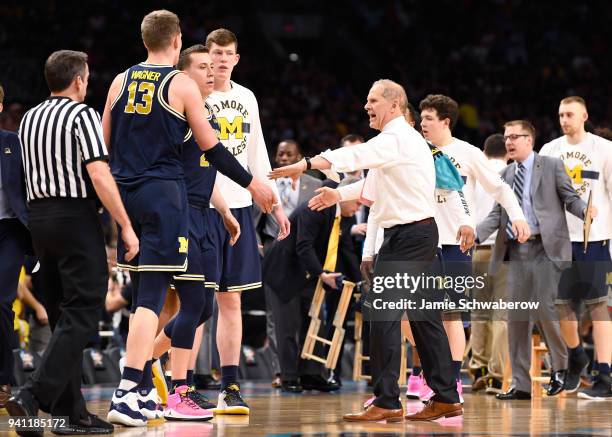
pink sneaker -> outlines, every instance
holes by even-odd
[[[434,395],[435,394],[427,384],[423,377],[423,382],[420,390],[418,394],[418,398],[424,403],[428,402]]]
[[[368,408],[373,402],[376,398],[376,396],[372,396],[372,397],[365,401],[363,405],[364,410]]]
[[[188,395],[189,387],[185,385],[178,387],[176,387],[173,394],[169,395],[166,408],[164,412],[164,416],[166,420],[196,420],[203,421],[210,420],[214,417],[212,411],[200,408]]]
[[[409,399],[419,399],[419,394],[424,383],[424,379],[422,373],[417,376],[411,375],[408,380],[407,388],[406,393],[406,397]]]
[[[457,391],[459,395],[460,403],[462,404],[464,403],[464,399],[462,395],[463,390],[462,389],[462,383],[460,379],[458,379],[457,381],[456,379],[457,385]]]

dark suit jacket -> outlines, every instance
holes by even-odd
[[[23,171],[20,142],[17,134],[8,131],[0,130],[0,160],[2,183],[4,193],[12,210],[24,226],[27,226],[27,214],[24,171]]]
[[[302,203],[294,211],[289,218],[291,225],[291,232],[288,237],[280,241],[275,240],[266,254],[263,261],[263,273],[264,283],[287,300],[303,289],[310,283],[315,283],[323,269],[329,239],[335,216],[336,207],[327,208],[319,212],[310,210],[306,203]],[[343,250],[350,250],[350,238],[346,238],[346,233],[342,233],[339,244],[338,257],[340,257]]]
[[[263,214],[257,205],[253,203],[253,218],[256,228],[256,233],[259,244],[264,246],[264,253],[267,251],[272,241],[276,239],[279,231],[279,226],[275,218],[272,214]],[[298,202],[298,206],[302,203],[307,202],[314,196],[315,190],[321,186],[321,181],[309,175],[304,174],[300,176]]]
[[[540,156],[536,152],[534,162],[530,190],[534,212],[538,220],[543,245],[548,258],[561,268],[565,266],[572,256],[571,244],[565,210],[582,219],[586,205],[575,191],[560,159],[546,156]],[[496,272],[499,264],[504,261],[509,244],[505,230],[508,222],[508,215],[499,203],[495,203],[494,207],[487,217],[477,227],[477,236],[480,241],[486,240],[494,231],[498,230],[493,255],[491,261],[491,273]],[[514,184],[515,170],[515,163],[511,163],[499,173],[510,186]]]
[[[2,181],[2,189],[10,207],[23,227],[13,237],[23,239],[28,255],[34,253],[32,246],[31,238],[27,228],[28,218],[26,202],[25,181],[24,173],[22,164],[21,147],[18,136],[12,132],[0,130],[0,170]]]

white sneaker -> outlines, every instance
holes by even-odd
[[[107,416],[107,420],[112,423],[135,427],[142,426],[146,426],[147,419],[141,412],[139,404],[139,396],[136,392],[132,392],[116,389],[113,395]]]
[[[163,412],[160,406],[160,400],[157,393],[157,390],[154,388],[148,391],[144,390],[137,390],[138,398],[138,405],[140,406],[140,410],[143,416],[150,420],[158,419],[163,417]]]

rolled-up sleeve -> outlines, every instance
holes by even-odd
[[[338,188],[339,193],[342,201],[356,200],[359,199],[365,183],[365,178],[356,182]]]
[[[382,132],[367,142],[354,146],[341,148],[331,151],[326,151],[320,154],[323,158],[330,162],[334,171],[342,173],[365,169],[376,168],[392,162],[397,159],[399,155],[398,150],[399,145],[396,137],[390,133]]]

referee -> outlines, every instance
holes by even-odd
[[[83,103],[86,94],[89,72],[86,53],[62,50],[51,54],[45,64],[45,77],[52,95],[25,114],[19,128],[29,210],[29,222],[34,248],[40,260],[42,281],[45,285],[42,296],[53,334],[41,364],[19,393],[9,400],[6,407],[11,416],[36,416],[40,409],[54,416],[68,416],[68,422],[64,428],[53,429],[55,433],[68,434],[113,433],[113,426],[87,411],[85,401],[80,391],[83,348],[96,331],[107,288],[108,274],[103,233],[97,212],[97,197],[121,227],[123,240],[128,250],[128,258],[133,258],[139,250],[139,242],[132,228],[106,161],[108,154],[103,139],[99,113]],[[36,430],[16,430],[21,435],[43,435],[42,428]]]

